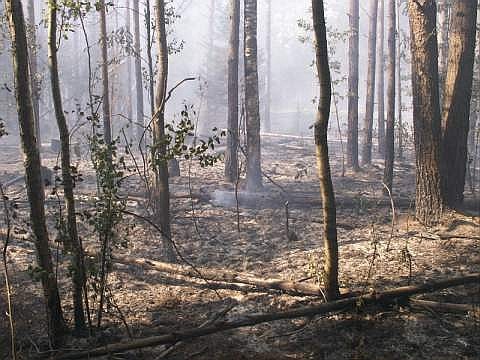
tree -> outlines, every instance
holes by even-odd
[[[80,243],[77,229],[76,220],[75,203],[73,190],[74,184],[71,171],[70,154],[70,135],[65,115],[63,108],[58,68],[57,49],[57,13],[58,3],[54,0],[50,0],[48,4],[48,46],[49,62],[52,96],[55,114],[60,137],[61,147],[61,160],[62,180],[67,218],[67,231],[66,248],[73,253],[73,281],[74,287],[73,292],[74,314],[75,329],[80,330],[85,329],[85,317],[83,307],[83,290],[85,286],[85,276],[83,256],[83,250]]]
[[[239,108],[238,99],[239,88],[238,79],[239,53],[240,0],[230,0],[230,34],[228,60],[228,126],[227,149],[225,161],[225,177],[227,181],[234,182],[238,176],[238,151],[239,141],[238,112]]]
[[[316,63],[320,88],[320,93],[315,124],[314,123],[316,153],[319,176],[323,210],[324,224],[324,233],[325,263],[324,267],[325,277],[324,281],[325,285],[325,294],[328,301],[333,300],[339,297],[338,276],[338,253],[335,198],[330,169],[327,136],[332,94],[331,85],[331,78],[329,66],[327,39],[323,0],[312,0],[313,22],[315,37],[315,43]]]
[[[107,39],[106,20],[106,7],[105,0],[100,0],[99,4],[100,20],[101,53],[102,63],[101,65],[102,77],[103,94],[102,99],[104,142],[108,145],[112,142],[111,122],[109,90],[108,59]]]
[[[143,135],[144,129],[144,109],[143,86],[142,73],[141,58],[140,35],[140,22],[139,1],[133,1],[134,34],[134,45],[135,59],[134,63],[135,71],[136,102],[136,121],[138,128],[137,137],[137,141],[141,141],[139,145],[144,151],[145,147],[145,139],[140,139]]]
[[[385,77],[384,73],[385,67],[384,41],[385,31],[385,0],[379,0],[378,19],[377,59],[377,99],[377,110],[378,150],[379,154],[384,155],[385,153],[385,87]]]
[[[41,170],[40,157],[35,136],[35,129],[28,57],[28,50],[24,16],[21,0],[6,0],[5,4],[11,39],[15,84],[15,92],[22,148],[24,154],[25,178],[27,189],[27,194],[30,206],[30,218],[32,230],[34,235],[38,267],[37,273],[41,279],[43,292],[47,307],[47,315],[49,334],[50,339],[53,345],[58,345],[61,338],[64,334],[65,326],[58,289],[49,246],[49,237],[47,231],[44,204],[45,197]]]
[[[29,29],[28,33],[29,47],[30,48],[29,55],[29,59],[32,95],[32,101],[35,120],[35,135],[37,139],[37,146],[41,152],[41,141],[40,118],[40,85],[37,77],[38,69],[38,60],[37,55],[38,49],[36,31],[37,32],[35,10],[35,4],[34,0],[28,0],[27,9]]]
[[[156,101],[156,112],[153,117],[153,158],[155,174],[154,203],[154,214],[155,220],[162,232],[162,239],[167,261],[175,262],[176,258],[171,238],[170,217],[170,204],[169,181],[168,167],[166,158],[165,125],[165,105],[167,93],[168,69],[168,48],[165,21],[165,5],[164,0],[156,0],[156,15],[155,20],[157,43],[158,41],[158,63]]]
[[[245,91],[245,101],[247,137],[247,190],[253,192],[260,190],[262,187],[260,129],[259,98],[258,72],[257,51],[257,0],[245,0],[244,11],[244,33]]]
[[[472,92],[472,88],[476,32],[477,0],[456,0],[452,6],[451,25],[449,32],[449,39],[448,68],[444,86],[442,124],[443,133],[442,146],[442,179],[444,202],[451,207],[457,207],[463,200],[467,163],[470,104]]]
[[[385,142],[385,162],[383,182],[391,193],[392,192],[393,178],[393,170],[395,153],[394,144],[395,116],[395,105],[396,61],[396,0],[387,0],[387,85],[387,118]],[[388,192],[385,188],[385,191],[388,196]]]
[[[129,139],[130,143],[135,138],[133,122],[133,111],[132,100],[133,96],[132,91],[132,71],[131,73],[132,66],[132,62],[131,53],[129,53],[127,59],[126,63],[127,77],[127,115],[129,127]],[[129,36],[131,33],[131,15],[130,0],[126,0],[126,31]]]
[[[366,107],[364,122],[364,134],[362,148],[362,164],[366,165],[371,163],[372,155],[372,141],[373,121],[374,105],[376,58],[376,44],[377,22],[378,0],[370,0],[370,9],[369,13],[370,17],[370,22],[368,40],[368,65],[367,84]]]
[[[437,12],[438,12],[437,30],[438,36],[438,49],[439,77],[440,97],[442,97],[447,70],[448,51],[448,47],[450,15],[450,0],[438,0]]]
[[[349,48],[348,52],[349,62],[348,89],[348,123],[347,146],[347,165],[355,171],[359,170],[358,153],[358,94],[359,72],[359,0],[350,0],[349,27],[350,31],[349,36]]]
[[[265,103],[265,107],[264,130],[267,132],[271,132],[271,95],[272,73],[271,65],[272,55],[272,0],[267,0],[267,15],[266,50],[266,81],[265,88],[266,86]]]
[[[410,21],[412,64],[412,85],[413,107],[414,136],[416,160],[416,191],[415,202],[417,219],[427,225],[432,225],[438,222],[443,212],[443,205],[440,178],[440,158],[441,122],[439,102],[438,71],[438,52],[436,34],[436,2],[432,0],[408,0],[408,9]]]
[[[401,41],[400,22],[400,13],[399,4],[401,0],[397,0],[396,5],[397,22],[396,35],[396,55],[398,56],[398,60],[396,62],[396,79],[397,111],[398,145],[398,158],[403,161],[403,125],[402,102],[402,80],[401,76],[402,72],[402,67],[401,65],[403,56],[402,55]]]

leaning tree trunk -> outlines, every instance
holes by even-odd
[[[57,1],[51,0],[48,4],[48,13],[49,17],[48,22],[48,45],[50,76],[51,82],[53,103],[61,142],[61,159],[62,179],[67,217],[67,225],[68,239],[65,245],[68,250],[72,251],[73,255],[73,261],[72,265],[73,275],[73,286],[74,319],[76,331],[85,329],[85,316],[83,308],[83,291],[85,284],[85,274],[83,252],[79,239],[76,222],[75,202],[73,190],[74,184],[71,172],[70,153],[70,136],[62,102],[58,69],[57,48]]]
[[[348,89],[348,123],[347,146],[347,165],[355,171],[359,171],[358,150],[358,103],[359,99],[358,95],[359,73],[359,0],[350,0],[349,19],[349,48],[348,52],[349,62]]]
[[[5,4],[11,39],[15,84],[15,90],[21,141],[24,154],[25,177],[27,189],[27,194],[30,205],[30,218],[32,230],[35,237],[35,243],[43,290],[45,301],[46,299],[49,336],[53,345],[58,345],[59,341],[64,334],[65,324],[63,317],[57,283],[51,257],[51,252],[49,246],[49,237],[47,231],[44,204],[44,191],[38,147],[36,143],[34,117],[29,73],[28,52],[25,24],[21,0],[6,0]]]
[[[257,49],[257,0],[245,0],[244,9],[244,35],[245,79],[245,101],[246,119],[247,141],[247,190],[252,192],[259,191],[262,187],[261,159],[260,130],[259,97],[258,72]]]
[[[29,55],[30,75],[31,79],[32,99],[33,108],[35,119],[35,134],[39,151],[41,151],[41,142],[40,115],[40,86],[37,78],[38,66],[38,56],[37,58],[38,49],[36,31],[36,26],[35,5],[34,0],[28,0],[27,10],[28,16],[28,21],[30,29],[29,34],[29,44],[30,50]]]
[[[158,45],[158,71],[156,101],[156,112],[153,119],[153,158],[155,170],[155,178],[154,201],[155,221],[162,231],[162,239],[166,257],[170,262],[174,262],[176,258],[173,245],[171,238],[170,219],[170,201],[168,168],[166,156],[167,151],[165,141],[165,106],[168,75],[168,50],[167,37],[165,23],[165,5],[164,0],[156,0],[156,34]]]
[[[393,170],[395,153],[394,144],[395,114],[395,100],[396,64],[396,0],[387,0],[387,68],[387,118],[385,144],[385,159],[384,176],[383,181],[389,191],[385,189],[386,195],[392,192],[393,178]]]
[[[371,163],[372,155],[372,139],[373,123],[374,103],[376,60],[376,42],[377,22],[378,0],[370,0],[370,9],[369,13],[370,17],[370,21],[368,45],[368,65],[367,84],[366,107],[364,122],[364,134],[362,146],[362,164],[367,165]]]
[[[142,140],[142,136],[144,136],[144,105],[143,88],[142,71],[141,58],[140,35],[140,22],[139,1],[133,0],[134,33],[134,45],[135,59],[134,63],[135,69],[135,76],[136,98],[136,113],[137,135],[137,141],[139,142],[139,146],[143,151],[147,147],[145,146],[146,142],[144,138]]]
[[[225,162],[225,179],[230,182],[236,182],[238,175],[238,156],[239,136],[238,113],[239,106],[238,102],[239,84],[238,86],[239,48],[240,5],[240,0],[230,0],[230,34],[228,60],[228,124],[227,147]]]
[[[449,36],[448,68],[444,87],[442,123],[443,133],[442,156],[442,179],[444,202],[451,207],[455,207],[462,203],[465,183],[465,177],[467,165],[470,104],[472,88],[476,32],[477,0],[456,0],[452,6],[451,25]]]
[[[315,124],[315,139],[317,163],[319,173],[321,194],[323,207],[325,260],[324,270],[325,274],[325,289],[327,300],[333,300],[339,297],[338,274],[338,252],[336,218],[336,211],[335,198],[330,169],[327,136],[331,102],[331,78],[329,66],[327,39],[323,0],[312,0],[313,21],[316,43],[315,47],[316,53],[316,63],[320,87],[320,93],[317,114]]]
[[[437,0],[438,5],[437,7],[438,17],[437,21],[438,51],[439,77],[440,98],[442,99],[443,95],[444,87],[447,71],[448,50],[449,36],[450,12],[450,0]]]
[[[103,94],[102,99],[104,142],[108,145],[112,142],[111,121],[110,107],[109,88],[108,63],[107,37],[106,22],[106,9],[105,0],[100,0],[100,5],[99,9],[100,15],[100,29],[101,45],[101,49],[102,65],[101,63]]]
[[[385,69],[384,47],[385,25],[385,0],[379,0],[378,18],[377,61],[377,102],[377,115],[378,137],[378,151],[381,156],[385,154],[385,87],[385,77],[384,73]]]
[[[443,209],[440,178],[440,153],[441,121],[439,101],[438,72],[438,52],[435,28],[436,24],[436,0],[409,0],[408,5],[411,32],[413,113],[416,162],[416,198],[415,202],[417,219],[425,224],[430,225],[436,224],[440,219]]]

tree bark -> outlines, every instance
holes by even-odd
[[[175,262],[176,258],[171,238],[170,217],[170,200],[169,181],[168,166],[166,158],[165,129],[165,104],[167,93],[168,69],[168,50],[167,37],[165,23],[165,5],[164,0],[156,0],[156,14],[155,21],[158,46],[158,71],[156,101],[156,106],[157,110],[153,120],[153,138],[154,144],[153,159],[155,166],[155,182],[154,197],[155,221],[162,231],[162,240],[166,258],[171,262]]]
[[[132,143],[135,135],[134,131],[133,114],[133,108],[132,101],[133,97],[132,88],[132,59],[131,54],[128,54],[126,63],[127,79],[127,100],[126,98],[127,104],[127,114],[129,129],[129,136],[128,141]],[[126,30],[127,34],[131,34],[131,15],[130,0],[126,0]]]
[[[451,23],[449,38],[448,69],[444,86],[442,124],[443,131],[442,156],[442,179],[443,193],[445,204],[454,208],[462,203],[465,184],[465,177],[467,165],[470,105],[472,90],[474,59],[476,34],[477,0],[456,0],[452,6]]]
[[[404,157],[403,132],[403,127],[402,98],[402,80],[401,76],[402,66],[401,41],[400,23],[399,2],[402,0],[397,0],[396,5],[397,20],[396,37],[396,54],[398,58],[396,62],[396,84],[397,88],[396,92],[397,98],[397,126],[398,130],[397,134],[398,142],[398,159],[402,161]]]
[[[368,42],[368,65],[367,84],[366,107],[364,122],[364,134],[362,148],[362,165],[367,165],[371,163],[372,155],[372,141],[373,121],[375,89],[376,55],[376,42],[377,24],[378,0],[370,0],[370,11],[369,9],[370,22]]]
[[[48,330],[50,339],[53,345],[57,345],[64,334],[65,324],[63,317],[57,283],[53,267],[49,245],[49,240],[46,223],[44,204],[44,190],[41,172],[40,158],[35,136],[34,116],[29,73],[28,48],[22,4],[20,0],[6,0],[5,4],[11,39],[15,85],[15,90],[21,141],[24,154],[25,178],[27,189],[27,194],[30,205],[30,218],[32,230],[35,236],[36,254],[42,282],[43,292],[47,307]]]
[[[137,134],[137,140],[139,143],[139,147],[144,151],[146,148],[145,144],[146,144],[145,138],[141,139],[144,133],[144,108],[143,85],[142,73],[141,58],[140,33],[140,20],[139,1],[133,0],[134,35],[134,44],[135,58],[134,62],[135,70],[136,102],[136,112]]]
[[[83,250],[79,240],[76,222],[75,202],[73,190],[74,184],[71,173],[70,152],[70,135],[63,108],[58,68],[57,50],[57,11],[58,5],[56,0],[50,0],[48,4],[48,46],[49,62],[52,96],[55,114],[60,137],[61,147],[61,158],[62,180],[67,218],[67,226],[68,238],[65,245],[68,250],[72,251],[73,257],[72,263],[73,275],[73,287],[74,321],[76,330],[83,330],[86,328],[85,321],[85,316],[83,306],[83,291],[85,284],[85,272],[83,254]]]
[[[394,144],[395,116],[395,101],[396,65],[396,0],[387,0],[387,70],[387,118],[385,144],[385,162],[383,182],[389,190],[385,189],[384,190],[385,195],[389,195],[388,192],[393,193],[393,172],[395,152]]]
[[[150,100],[150,113],[152,117],[155,112],[155,106],[156,106],[155,102],[154,81],[154,65],[152,52],[153,42],[151,23],[150,0],[145,0],[145,21],[146,25],[147,47],[148,70],[149,72],[149,83],[148,81]]]
[[[42,141],[41,137],[40,120],[40,85],[37,77],[38,69],[38,59],[37,55],[38,49],[36,31],[35,0],[28,0],[27,10],[28,16],[28,21],[30,29],[29,34],[29,45],[30,49],[29,54],[29,59],[32,95],[32,102],[35,120],[35,134],[39,150],[41,153],[41,145]]]
[[[106,7],[105,0],[100,0],[99,6],[100,18],[100,26],[101,48],[101,54],[102,62],[101,66],[102,74],[102,84],[103,88],[102,97],[103,123],[103,129],[104,141],[108,146],[112,141],[111,123],[110,104],[109,85],[108,66],[108,56],[107,41],[106,18]]]
[[[427,225],[434,225],[439,221],[443,211],[443,203],[441,191],[440,172],[440,152],[441,122],[439,100],[438,73],[438,54],[436,34],[435,30],[436,24],[436,2],[432,0],[409,0],[408,6],[411,34],[413,114],[415,151],[416,157],[416,197],[415,202],[417,219]]]
[[[272,98],[271,95],[272,73],[271,65],[272,61],[272,0],[267,0],[267,11],[266,50],[266,82],[265,107],[264,132],[271,132],[271,102]]]
[[[348,123],[347,146],[347,165],[355,171],[359,171],[358,150],[358,103],[359,99],[358,95],[359,73],[359,0],[350,0],[349,19],[349,26],[350,30],[349,37],[349,48],[348,52],[349,62],[348,89]]]
[[[377,95],[377,124],[378,130],[378,151],[380,155],[385,155],[385,77],[384,73],[385,69],[385,53],[384,49],[385,35],[385,0],[379,0],[378,19],[378,27],[377,32],[378,36],[377,43]]]
[[[230,0],[230,34],[228,60],[228,123],[227,148],[225,162],[225,179],[230,182],[236,182],[238,175],[238,157],[239,135],[238,114],[239,106],[238,102],[239,88],[238,82],[239,52],[239,45],[240,7],[240,0]]]
[[[256,192],[262,189],[261,152],[259,100],[258,70],[257,53],[257,0],[245,0],[244,9],[244,49],[245,83],[245,99],[246,121],[247,143],[247,190],[251,192]]]
[[[315,36],[316,63],[318,76],[320,87],[320,92],[316,120],[314,125],[315,133],[316,156],[320,182],[320,189],[323,206],[324,230],[323,229],[325,263],[324,267],[325,277],[324,281],[326,296],[328,300],[333,300],[339,297],[338,276],[338,252],[335,197],[331,176],[329,159],[327,135],[332,93],[331,86],[331,76],[329,66],[327,39],[323,0],[312,0],[313,21]]]
[[[450,13],[450,0],[438,0],[437,2],[438,22],[437,20],[438,52],[439,78],[440,99],[442,100],[447,71],[448,51],[449,35]]]

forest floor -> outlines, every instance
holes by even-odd
[[[265,194],[252,196],[254,200],[240,204],[238,214],[235,204],[218,205],[224,198],[208,201],[181,196],[192,193],[223,195],[217,190],[232,191],[232,186],[223,181],[223,162],[208,169],[181,161],[182,177],[172,178],[172,228],[173,238],[183,258],[199,267],[222,270],[227,269],[252,274],[260,278],[306,279],[307,284],[321,278],[322,214],[318,201],[318,178],[315,169],[314,147],[310,139],[265,138],[263,142],[263,170],[274,183],[264,177]],[[347,172],[342,178],[342,157],[338,146],[333,146],[331,157],[335,191],[339,200],[337,212],[341,287],[354,291],[375,291],[437,279],[442,279],[480,271],[480,203],[467,191],[468,203],[475,205],[461,213],[449,213],[438,227],[428,229],[414,220],[410,203],[414,196],[414,167],[411,159],[396,165],[393,198],[396,203],[393,228],[390,200],[382,195],[382,162],[378,160],[358,173]],[[112,359],[461,359],[480,359],[480,316],[436,312],[428,309],[415,309],[400,304],[389,307],[370,307],[318,317],[279,321],[215,334],[181,344],[165,355],[163,346],[112,356]],[[226,316],[228,320],[242,314],[278,311],[321,302],[318,297],[292,295],[262,291],[210,290],[207,282],[154,271],[134,265],[115,264],[109,276],[109,302],[102,329],[90,339],[69,339],[68,348],[91,348],[98,345],[199,326],[234,304]],[[8,248],[8,267],[12,284],[19,359],[31,359],[46,347],[46,330],[40,284],[31,280],[27,268],[34,263],[34,252],[27,224],[29,214],[22,182],[9,188],[9,196],[16,199],[18,206],[13,238]],[[142,221],[127,217],[117,229],[118,245],[113,254],[158,260],[163,260],[161,241],[157,232]],[[444,302],[480,305],[480,285],[453,288],[420,298]],[[22,174],[21,158],[16,147],[3,147],[0,156],[0,182]],[[85,158],[77,162],[85,180],[77,186],[78,198],[84,200],[78,211],[88,209],[88,200],[95,192],[94,173]],[[4,280],[0,277],[0,358],[7,358],[9,338]],[[144,215],[145,203],[139,195],[142,191],[139,179],[134,176],[125,182],[125,193],[136,194],[128,203],[129,209]],[[66,315],[72,314],[68,277],[59,276]],[[95,239],[85,221],[79,221],[80,232],[88,249],[96,249]],[[48,209],[49,225],[55,234],[56,197],[50,195]],[[289,199],[289,224],[297,239],[286,237],[285,199]],[[56,153],[44,152],[43,162],[51,168],[56,164]],[[59,274],[66,273],[67,265],[58,251]],[[306,202],[295,201],[296,193]],[[96,308],[95,299],[91,299],[91,307]]]

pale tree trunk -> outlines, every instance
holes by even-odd
[[[398,59],[396,63],[396,80],[397,110],[397,126],[398,130],[397,134],[398,142],[398,159],[402,161],[404,156],[403,151],[403,126],[402,99],[402,83],[401,72],[402,68],[401,63],[402,63],[401,48],[401,33],[400,31],[401,27],[400,23],[399,2],[400,0],[396,2],[397,23],[396,36],[396,52]]]
[[[476,33],[477,0],[456,0],[452,7],[451,26],[449,33],[449,41],[448,68],[444,88],[442,122],[443,133],[442,156],[442,179],[444,202],[451,207],[455,207],[462,204],[467,164],[470,105],[472,89]]]
[[[443,96],[444,86],[446,78],[447,70],[448,51],[449,35],[450,13],[450,0],[437,0],[438,5],[437,9],[438,15],[437,25],[438,43],[438,53],[439,75],[440,98],[441,100]]]
[[[153,121],[153,140],[154,144],[153,159],[155,163],[155,182],[154,197],[155,221],[159,226],[162,232],[162,237],[165,254],[168,261],[173,262],[176,260],[173,244],[171,240],[170,215],[170,202],[168,165],[165,158],[166,154],[165,133],[165,106],[168,76],[168,50],[167,37],[165,25],[165,5],[164,0],[156,0],[156,20],[155,24],[156,28],[156,35],[158,46],[158,71],[156,101],[156,111]]]
[[[409,0],[408,5],[411,32],[412,70],[412,86],[414,130],[416,161],[416,193],[415,202],[417,219],[427,225],[434,225],[440,220],[443,210],[443,204],[441,191],[440,172],[441,121],[439,99],[438,74],[438,54],[437,41],[435,29],[436,25],[436,2],[432,0]]]
[[[112,142],[111,123],[109,88],[108,63],[107,34],[106,25],[106,9],[105,0],[100,0],[100,6],[99,10],[100,14],[100,26],[101,48],[101,58],[102,84],[103,88],[102,97],[103,123],[103,128],[104,142],[108,145]]]
[[[395,113],[395,100],[396,64],[396,0],[387,0],[387,85],[387,118],[385,144],[385,162],[383,182],[389,190],[391,195],[393,188],[393,172],[395,153],[394,145]],[[389,192],[385,189],[386,196]]]
[[[385,69],[384,39],[385,31],[385,0],[379,0],[378,19],[377,57],[377,103],[378,105],[377,110],[378,142],[378,150],[379,154],[384,155],[385,153],[385,90],[384,85],[385,81],[385,77],[384,73]]]
[[[134,35],[134,45],[135,59],[134,63],[135,69],[136,105],[136,117],[135,117],[137,125],[137,140],[141,149],[145,151],[145,139],[142,139],[144,131],[144,108],[143,85],[142,73],[141,58],[140,33],[140,22],[139,1],[133,0]]]
[[[41,151],[41,145],[42,141],[41,137],[40,120],[40,89],[38,77],[38,61],[37,54],[38,50],[36,32],[35,0],[28,0],[27,10],[28,16],[28,21],[30,29],[29,34],[29,45],[30,49],[29,54],[29,59],[32,95],[32,101],[35,120],[35,134],[39,151]]]
[[[320,92],[316,119],[314,127],[315,133],[316,156],[320,182],[320,188],[322,201],[324,224],[324,231],[323,235],[324,241],[325,264],[324,267],[325,277],[324,281],[326,298],[330,301],[339,297],[338,274],[338,252],[335,198],[330,169],[327,136],[331,102],[331,78],[329,66],[327,39],[323,0],[312,0],[313,21],[315,36],[316,63],[320,87]]]
[[[370,8],[369,13],[370,19],[370,23],[368,39],[368,64],[367,83],[366,108],[364,122],[362,150],[362,164],[367,165],[371,163],[372,155],[372,142],[373,120],[374,108],[376,64],[376,42],[377,22],[378,0],[370,0]]]
[[[149,81],[148,86],[149,84],[150,106],[150,111],[152,117],[155,112],[155,104],[154,81],[154,67],[152,51],[153,44],[151,24],[151,19],[150,0],[145,0],[145,21],[146,25],[147,45],[147,57],[148,61]]]
[[[76,330],[84,330],[86,327],[83,306],[83,291],[85,284],[85,273],[83,257],[83,250],[80,243],[77,228],[74,195],[73,191],[74,185],[71,172],[70,153],[70,136],[62,102],[58,69],[57,48],[57,2],[54,0],[50,0],[48,4],[48,44],[49,64],[53,103],[61,142],[61,158],[62,180],[67,218],[67,225],[68,239],[65,245],[68,250],[72,251],[73,257],[72,265],[73,275],[73,287],[74,321]]]
[[[25,177],[27,189],[27,194],[30,205],[30,218],[33,235],[34,233],[38,265],[41,269],[41,279],[43,292],[47,307],[48,331],[50,339],[53,345],[58,345],[65,332],[65,323],[63,317],[57,282],[53,266],[46,223],[44,204],[44,190],[41,172],[40,158],[35,136],[34,116],[30,83],[27,40],[21,0],[6,0],[5,3],[11,41],[15,84],[15,91],[21,141],[24,155]]]
[[[348,123],[347,146],[347,166],[351,167],[354,171],[358,171],[359,167],[358,156],[358,105],[359,99],[358,95],[359,77],[359,0],[350,0],[349,19],[349,48],[348,52],[349,62],[348,89]]]
[[[260,130],[259,97],[258,72],[257,49],[257,0],[245,0],[244,19],[244,33],[245,91],[246,128],[247,132],[247,190],[251,192],[255,192],[262,189]]]
[[[228,124],[227,147],[225,162],[225,179],[230,182],[236,182],[238,175],[238,157],[239,135],[238,114],[239,106],[238,102],[239,88],[238,78],[239,68],[239,37],[240,15],[240,0],[230,0],[230,31],[228,61]]]
[[[272,0],[267,0],[267,16],[266,49],[266,79],[265,110],[264,129],[267,133],[271,132],[271,102],[272,98],[271,95],[272,73],[271,65],[272,61]]]
[[[129,127],[129,137],[128,141],[132,142],[134,138],[133,112],[132,100],[133,96],[132,89],[132,72],[131,74],[132,66],[132,59],[130,54],[129,54],[126,61],[127,79],[127,115]],[[126,0],[126,30],[128,34],[131,34],[131,17],[130,0]]]

